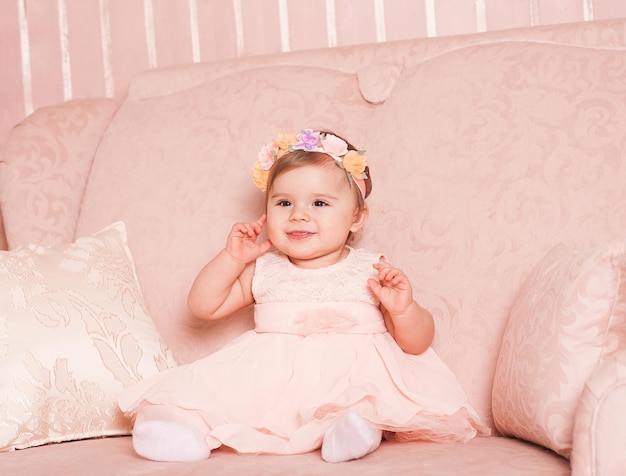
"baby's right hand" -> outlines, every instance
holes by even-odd
[[[232,228],[227,241],[226,250],[233,259],[243,264],[249,263],[253,261],[270,249],[272,245],[269,239],[257,244],[256,240],[262,232],[266,219],[266,215],[262,215],[256,222],[250,223],[236,223]]]

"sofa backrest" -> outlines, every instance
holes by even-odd
[[[437,320],[436,351],[450,365],[482,412],[489,414],[492,379],[501,345],[501,338],[514,298],[532,267],[554,246],[560,242],[575,250],[584,250],[626,234],[626,52],[526,42],[513,42],[463,48],[402,71],[388,99],[374,112],[365,141],[374,173],[374,189],[370,201],[372,220],[364,232],[363,245],[383,251],[412,277],[418,300],[430,308]]]

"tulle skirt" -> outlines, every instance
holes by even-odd
[[[405,440],[464,441],[490,432],[469,403],[455,376],[431,348],[417,356],[404,353],[384,327],[377,332],[318,332],[303,335],[298,333],[267,331],[259,320],[257,329],[246,332],[217,352],[195,362],[168,370],[124,390],[117,401],[128,418],[141,417],[180,420],[194,424],[204,432],[211,448],[225,445],[243,453],[297,454],[320,448],[326,428],[348,411],[355,410],[373,425],[383,430],[387,438]]]

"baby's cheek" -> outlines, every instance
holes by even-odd
[[[268,221],[265,228],[265,232],[267,236],[267,237],[272,243],[280,241],[281,234],[280,236],[280,234],[276,228],[269,225],[269,221]]]

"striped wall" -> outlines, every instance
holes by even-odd
[[[0,148],[10,127],[36,108],[75,98],[98,96],[114,97],[124,94],[130,77],[139,70],[188,62],[196,62],[307,49],[430,36],[437,36],[577,21],[626,17],[626,0],[0,0]]]

